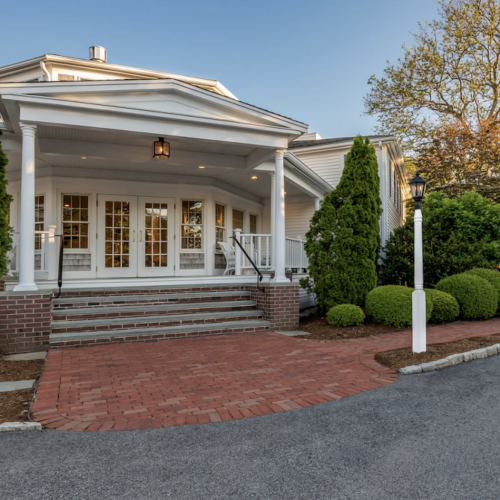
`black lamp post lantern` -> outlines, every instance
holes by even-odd
[[[425,194],[426,185],[426,181],[420,176],[419,172],[417,172],[415,177],[409,183],[411,191],[412,197],[416,203],[416,208],[420,208],[420,202],[423,198]]]
[[[163,137],[159,137],[158,140],[154,142],[153,151],[153,158],[159,160],[167,160],[170,156],[170,143],[165,141]]]

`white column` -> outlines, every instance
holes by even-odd
[[[289,282],[285,273],[285,206],[284,183],[284,150],[280,150],[275,152],[275,188],[274,192],[275,196],[274,202],[275,220],[273,238],[275,241],[274,247],[275,257],[274,267],[275,275],[272,281],[277,283],[282,282]]]
[[[276,238],[275,237],[275,181],[276,177],[274,171],[269,175],[271,175],[271,192],[270,201],[271,223],[271,266],[275,267],[274,266],[276,260],[275,245]]]
[[[414,273],[415,289],[412,295],[412,349],[414,353],[426,352],[426,297],[423,288],[424,284],[423,273],[423,249],[422,226],[422,213],[418,203],[417,205],[414,217]]]
[[[20,233],[19,256],[19,282],[13,291],[29,291],[38,289],[35,283],[35,265],[34,261],[35,255],[35,151],[35,143],[36,125],[28,124],[20,122],[23,137],[22,148],[21,202],[20,219]]]
[[[321,201],[320,198],[315,198],[315,211],[319,210],[321,205],[320,202]]]

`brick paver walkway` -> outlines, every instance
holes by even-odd
[[[396,380],[397,373],[374,362],[374,355],[379,352],[411,345],[411,332],[404,332],[359,339],[336,341],[315,341],[291,338],[268,332],[217,337],[140,343],[129,343],[54,350],[49,352],[33,409],[34,419],[51,429],[79,431],[142,429],[223,421],[281,412],[334,400],[386,385]],[[488,321],[435,327],[428,330],[428,341],[435,343],[482,335],[500,333],[500,318]]]

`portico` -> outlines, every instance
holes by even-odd
[[[53,286],[57,277],[58,243],[56,234],[64,237],[64,274],[66,286],[80,286],[87,280],[116,280],[173,279],[180,284],[184,280],[235,280],[234,276],[222,276],[225,266],[217,242],[230,240],[238,228],[243,235],[266,236],[271,243],[270,270],[276,283],[290,282],[284,273],[287,267],[285,216],[285,195],[306,197],[312,202],[326,193],[329,187],[303,165],[301,175],[286,155],[288,141],[306,131],[307,125],[178,81],[167,80],[151,82],[47,82],[43,84],[0,84],[0,112],[4,118],[5,127],[2,144],[10,159],[9,178],[14,198],[11,221],[18,236],[14,265],[19,277],[14,290],[29,291]],[[152,145],[159,135],[170,143],[171,155],[167,161],[152,159]],[[35,213],[43,211],[43,230],[35,234]],[[43,260],[37,270],[37,252],[36,237],[43,249]],[[252,273],[244,270],[239,280],[249,280]],[[270,210],[268,214],[263,193],[269,193]]]

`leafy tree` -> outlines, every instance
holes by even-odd
[[[8,194],[6,189],[8,182],[6,178],[6,165],[8,164],[8,160],[2,149],[0,141],[0,277],[6,275],[8,263],[7,258],[7,252],[11,250],[12,246],[11,232],[12,230],[9,225],[9,216],[10,204],[13,200],[12,196]]]
[[[441,190],[452,196],[456,196],[466,191],[474,190],[495,201],[500,201],[500,122],[483,121],[473,128],[468,122],[456,120],[436,127],[434,134],[427,142],[419,147],[414,162],[415,166],[426,179],[428,186],[428,191]]]
[[[443,278],[475,268],[495,268],[500,262],[500,205],[489,200],[474,192],[467,192],[455,198],[449,198],[444,192],[435,192],[430,194],[422,201],[423,227],[424,275],[425,285],[432,288]],[[395,230],[388,240],[384,249],[385,253],[380,271],[380,282],[384,285],[414,285],[414,260],[413,217],[409,216],[404,225]]]
[[[419,23],[419,31],[414,35],[414,44],[410,46],[403,45],[404,55],[394,64],[388,63],[381,78],[374,75],[369,80],[371,89],[365,100],[367,114],[378,116],[381,132],[398,134],[407,151],[412,151],[418,143],[432,135],[435,125],[452,120],[465,121],[471,125],[484,120],[498,120],[500,116],[500,8],[498,0],[450,0],[441,4],[439,19],[431,22]]]
[[[357,136],[346,159],[343,175],[336,189],[326,196],[320,208],[314,215],[308,232],[305,247],[309,260],[309,278],[302,280],[302,286],[317,295],[319,307],[325,311],[338,304],[354,304],[363,307],[365,295],[377,285],[376,261],[380,244],[379,219],[381,214],[380,185],[377,160],[375,151],[369,140]]]

